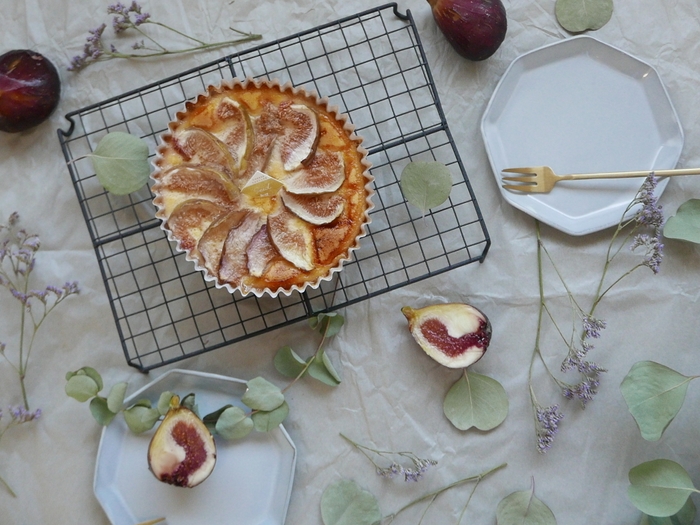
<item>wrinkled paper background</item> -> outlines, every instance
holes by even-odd
[[[668,239],[661,274],[642,271],[615,289],[597,313],[609,323],[591,358],[607,368],[598,397],[583,411],[556,395],[540,369],[535,376],[542,404],[561,403],[567,415],[553,449],[545,456],[537,454],[526,378],[538,319],[534,220],[503,201],[490,169],[479,128],[481,116],[498,81],[512,60],[523,53],[570,36],[556,24],[553,0],[504,0],[509,26],[505,42],[493,57],[482,63],[469,63],[456,54],[438,31],[425,0],[401,0],[398,7],[413,13],[448,121],[486,222],[493,245],[484,263],[470,265],[346,308],[346,326],[327,349],[345,381],[335,390],[307,380],[288,391],[291,414],[284,424],[299,450],[295,479],[286,524],[320,525],[319,501],[324,488],[342,477],[353,478],[378,497],[384,515],[412,499],[452,481],[507,462],[508,466],[481,483],[462,522],[494,523],[497,504],[511,492],[528,489],[534,479],[537,496],[549,505],[560,524],[635,524],[641,516],[626,497],[628,469],[643,461],[662,457],[680,462],[699,486],[700,468],[697,452],[699,386],[691,383],[682,412],[658,443],[644,442],[620,395],[619,384],[634,362],[651,358],[688,375],[698,373],[700,295],[700,249]],[[126,365],[95,256],[56,135],[66,113],[175,74],[247,46],[143,62],[113,61],[94,65],[76,75],[65,70],[72,56],[80,53],[88,29],[109,21],[103,2],[89,0],[1,1],[0,51],[28,47],[46,55],[58,66],[63,84],[61,104],[50,120],[29,133],[0,135],[0,213],[3,221],[16,209],[24,227],[39,234],[43,242],[35,274],[35,287],[78,279],[82,291],[49,317],[33,354],[27,382],[32,402],[45,412],[38,424],[9,431],[0,447],[0,472],[16,488],[17,500],[0,489],[0,522],[4,524],[69,523],[109,523],[91,489],[100,431],[86,408],[63,395],[64,373],[89,364],[102,372],[107,384],[126,380],[132,392],[170,368],[201,370],[247,379],[260,375],[286,385],[271,364],[276,349],[287,343],[308,356],[316,342],[304,322],[143,375]],[[473,370],[499,380],[508,392],[511,410],[505,422],[493,432],[458,432],[442,415],[442,399],[459,374],[435,364],[413,343],[398,307],[447,301],[468,301],[486,312],[495,328],[491,348]],[[678,167],[700,166],[700,25],[700,5],[693,0],[640,0],[634,3],[617,1],[611,22],[591,35],[655,66],[666,86],[684,127],[685,145]],[[153,18],[210,41],[224,39],[228,25],[261,34],[267,42],[376,6],[371,1],[241,0],[230,2],[173,0],[143,4]],[[544,239],[575,293],[588,294],[594,289],[610,230],[576,238],[544,226]],[[338,436],[339,431],[379,448],[412,451],[440,462],[418,485],[376,477],[367,461]],[[471,489],[464,487],[439,497],[426,519],[428,523],[455,523]],[[700,176],[672,179],[660,201],[670,215],[688,198],[700,196]],[[0,339],[11,349],[16,343],[15,305],[5,294],[0,303]],[[0,363],[0,404],[19,403],[17,382],[8,364]],[[550,337],[543,350],[555,369],[562,353]],[[419,513],[399,521],[417,523]]]

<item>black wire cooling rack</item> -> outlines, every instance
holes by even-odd
[[[484,258],[491,243],[476,200],[451,136],[410,10],[401,14],[393,2],[292,36],[240,52],[66,115],[71,128],[57,133],[95,251],[128,365],[144,371],[216,349],[298,321],[324,311],[331,311]],[[167,239],[159,224],[148,186],[123,198],[107,193],[98,182],[88,155],[107,132],[126,131],[149,142],[151,155],[173,115],[209,85],[234,76],[275,78],[316,91],[348,114],[369,153],[376,192],[369,232],[352,258],[334,278],[314,290],[273,298],[245,297],[215,288]],[[399,186],[400,174],[408,161],[440,161],[452,170],[454,183],[448,202],[424,215],[405,201]]]

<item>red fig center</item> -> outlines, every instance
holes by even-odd
[[[480,319],[479,328],[477,331],[466,334],[458,338],[453,337],[448,334],[447,327],[436,318],[426,320],[422,323],[420,329],[423,336],[430,344],[437,348],[449,357],[455,357],[462,354],[471,347],[477,347],[485,350],[488,346],[490,342],[490,333],[486,321]]]
[[[184,421],[180,421],[175,424],[171,430],[171,434],[174,441],[185,450],[185,458],[172,473],[163,475],[163,481],[179,486],[187,486],[188,476],[202,466],[206,459],[207,455],[204,442],[199,434],[198,429]]]

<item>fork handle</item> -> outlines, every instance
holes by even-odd
[[[652,173],[656,176],[661,177],[666,177],[684,175],[696,175],[700,174],[700,168],[688,168],[686,169],[649,170],[641,171],[604,172],[598,173],[580,173],[564,175],[560,176],[560,180],[593,179],[628,178],[633,177],[645,177]]]

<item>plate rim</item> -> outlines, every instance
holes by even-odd
[[[174,368],[165,372],[139,388],[124,399],[124,404],[128,404],[158,383],[173,375],[185,375],[197,377],[207,380],[209,379],[225,381],[245,385],[247,381],[231,376],[194,370],[190,370],[178,368]],[[294,442],[284,426],[281,423],[278,428],[285,440],[290,446],[292,450],[291,469],[290,467],[289,479],[285,496],[285,502],[282,514],[283,519],[282,524],[285,524],[295,477],[298,451]],[[110,523],[114,523],[112,516],[108,513],[106,508],[98,494],[98,483],[100,464],[98,460],[101,455],[103,446],[105,441],[105,435],[108,431],[109,425],[103,427],[100,434],[100,439],[95,457],[96,457],[95,465],[93,475],[93,495],[97,500]]]
[[[612,51],[619,53],[650,69],[657,79],[671,111],[672,119],[676,125],[680,146],[677,153],[674,157],[673,165],[657,167],[656,169],[671,169],[676,167],[680,159],[685,143],[685,135],[681,121],[663,80],[657,69],[651,64],[618,47],[605,42],[589,35],[576,35],[551,42],[525,52],[514,58],[504,71],[496,85],[483,112],[480,123],[480,129],[490,167],[501,195],[510,205],[528,215],[564,233],[574,236],[582,236],[597,232],[614,226],[616,222],[611,224],[592,222],[590,226],[574,229],[543,216],[524,204],[518,199],[513,199],[511,194],[501,186],[499,177],[489,143],[487,139],[489,126],[487,120],[492,110],[496,96],[511,72],[521,61],[529,56],[557,46],[568,45],[575,41],[585,41],[605,47]],[[669,182],[669,178],[661,178],[658,183],[656,189],[656,197],[660,197]],[[635,207],[624,217],[629,218],[636,209]],[[523,195],[527,198],[532,196]]]

